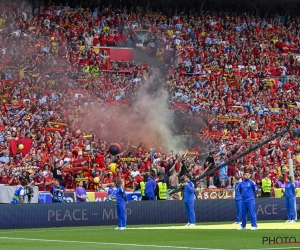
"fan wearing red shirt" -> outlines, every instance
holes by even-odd
[[[130,172],[129,172],[125,174],[124,177],[124,187],[127,189],[132,189],[133,187],[133,181],[130,175]]]
[[[40,169],[37,176],[34,179],[34,185],[37,186],[38,186],[38,190],[41,191],[45,191],[45,178],[44,178],[42,170]]]
[[[104,34],[100,35],[100,46],[106,46],[107,40],[107,35],[106,34],[102,35]]]
[[[71,150],[74,156],[78,157],[78,154],[81,150],[82,152],[82,143],[80,142],[78,142],[77,138],[76,140],[75,138],[74,143],[72,146]]]
[[[115,44],[114,36],[113,36],[110,34],[109,34],[106,39],[107,39],[106,44],[108,46],[115,46],[116,42]]]
[[[119,45],[121,40],[121,37],[118,31],[116,31],[116,35],[115,33],[114,38],[115,44]]]
[[[15,176],[11,175],[9,180],[8,183],[10,186],[17,186],[19,183],[18,174],[13,175]]]
[[[51,189],[55,184],[55,178],[53,177],[53,173],[51,172],[50,171],[49,176],[46,177],[45,182],[45,189],[46,191],[50,191]]]
[[[73,180],[74,180],[73,176],[70,175],[70,173],[65,173],[67,174],[63,177],[63,181],[62,182],[66,189],[74,189],[74,184]]]
[[[8,177],[5,171],[3,170],[1,173],[0,180],[0,184],[8,184]]]

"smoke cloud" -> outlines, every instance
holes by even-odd
[[[162,77],[159,70],[155,69],[151,74],[148,80],[139,86],[136,96],[131,104],[127,108],[122,105],[95,105],[84,119],[86,124],[91,128],[98,138],[105,139],[111,142],[115,140],[119,142],[130,143],[133,145],[138,145],[142,142],[146,147],[155,147],[157,151],[168,151],[173,150],[177,152],[186,149],[183,139],[179,136],[174,134],[176,130],[176,124],[175,117],[171,112],[168,106],[169,97],[167,91],[163,88]]]

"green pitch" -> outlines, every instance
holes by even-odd
[[[128,225],[127,230],[119,231],[113,230],[114,226],[84,227],[51,228],[31,229],[9,230],[0,230],[0,249],[7,250],[23,249],[34,250],[67,250],[86,249],[91,250],[95,249],[134,250],[167,249],[183,249],[215,250],[220,249],[227,250],[292,249],[300,249],[300,229],[300,223],[285,223],[282,221],[271,221],[261,222],[258,223],[259,230],[251,232],[249,224],[247,231],[237,231],[238,225],[234,225],[230,222],[214,223],[198,223],[196,227],[185,227],[182,225],[166,225],[162,224],[158,225]],[[273,244],[277,241],[279,243],[290,243],[288,244]]]

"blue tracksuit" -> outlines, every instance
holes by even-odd
[[[288,218],[288,220],[295,220],[296,216],[295,205],[295,199],[296,191],[294,183],[290,182],[289,182],[285,184],[285,199],[287,212]]]
[[[108,192],[108,196],[106,200],[107,201],[116,201],[116,194],[117,190],[111,187],[109,187]]]
[[[245,180],[241,182],[238,188],[238,190],[242,197],[242,223],[241,227],[246,227],[247,219],[247,214],[249,211],[250,215],[251,223],[252,227],[257,227],[256,211],[255,206],[255,197],[258,192],[258,189],[256,185],[253,181],[249,179],[245,179]]]
[[[126,203],[127,199],[126,198],[126,194],[124,189],[122,185],[120,185],[122,184],[118,185],[116,193],[116,204],[118,220],[118,227],[126,227]]]
[[[236,222],[241,222],[242,220],[242,197],[238,190],[239,190],[239,185],[240,187],[241,182],[239,182],[236,184],[235,191],[235,199],[236,211],[237,219],[236,217]]]
[[[155,200],[155,194],[156,182],[152,179],[150,179],[146,182],[145,187],[145,196],[150,200]]]
[[[184,201],[186,213],[188,217],[188,223],[193,224],[195,224],[196,220],[195,218],[194,205],[195,196],[194,195],[194,186],[193,182],[189,181],[188,180],[188,185],[185,185],[184,188]]]

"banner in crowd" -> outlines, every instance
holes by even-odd
[[[284,188],[275,188],[274,190],[275,194],[275,198],[280,198],[284,197]],[[296,188],[297,192],[296,197],[300,197],[300,188]]]
[[[98,47],[92,47],[93,49],[96,53],[100,53],[102,57],[106,59],[106,62],[115,61],[130,61],[134,59],[133,49],[131,48],[125,48],[107,47],[100,47],[96,46]]]
[[[179,151],[180,156],[181,155],[185,155],[187,152],[187,155],[191,156],[195,156],[197,153],[197,151],[187,151],[189,152],[183,151]]]
[[[87,192],[87,202],[105,202],[107,199],[108,193],[105,191],[101,192]],[[52,200],[49,192],[40,192],[38,197],[39,203],[52,203]],[[126,192],[126,196],[128,201],[140,201],[141,199],[141,193],[139,192]],[[75,192],[70,192],[68,191],[64,193],[64,198],[65,202],[76,202],[76,196]]]
[[[265,82],[265,86],[274,87],[272,88],[277,89],[279,85],[279,82],[278,78],[265,78],[263,81]]]
[[[117,215],[115,202],[101,202],[97,203],[93,202],[78,203],[66,202],[67,203],[39,204],[32,204],[18,205],[4,204],[0,206],[0,228],[5,229],[57,227],[92,226],[117,225]],[[139,202],[130,202],[126,205],[127,221],[127,225],[148,224],[157,224],[186,223],[186,215],[183,201],[143,201]],[[235,201],[230,199],[218,200],[199,200],[195,201],[195,212],[197,216],[197,223],[206,222],[235,221],[236,217],[235,208]],[[256,200],[256,213],[258,221],[263,220],[286,220],[285,199],[279,199],[261,198]]]
[[[234,199],[235,195],[235,190],[233,189],[201,189],[203,190],[198,190],[198,199],[206,200],[209,199]]]
[[[234,199],[235,195],[235,190],[233,189],[213,188],[215,189],[197,189],[197,199],[200,200],[206,200],[225,199]],[[176,193],[178,194],[171,195],[170,199],[173,200],[182,200],[182,196],[181,193]]]

